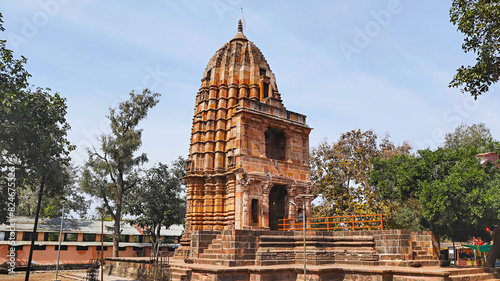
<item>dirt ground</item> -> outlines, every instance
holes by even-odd
[[[29,281],[51,281],[55,279],[55,271],[42,271],[38,272],[31,272]],[[0,281],[24,281],[25,279],[26,272],[16,272],[12,274],[0,274]],[[86,272],[85,270],[63,270],[59,272],[58,279],[62,281],[73,281],[77,280],[73,278],[66,278],[60,275],[70,275],[70,274]]]

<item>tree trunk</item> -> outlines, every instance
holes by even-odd
[[[122,188],[120,187],[117,195],[116,206],[116,213],[114,218],[115,222],[114,225],[113,246],[113,257],[119,257],[119,249],[120,229],[121,214],[122,206]]]
[[[500,228],[498,225],[493,231],[492,235],[493,239],[491,247],[487,257],[486,266],[487,267],[495,267],[496,260],[500,255]]]
[[[159,254],[161,241],[160,240],[160,236],[161,224],[160,222],[157,226],[156,235],[155,233],[156,237],[156,255],[158,256]]]
[[[29,281],[31,263],[32,261],[33,251],[35,241],[37,238],[37,228],[42,199],[44,184],[44,178],[42,178],[39,192],[38,201],[35,219],[34,224],[34,228],[31,237],[31,245],[30,250],[27,267],[25,278],[25,281]]]
[[[114,225],[113,244],[113,257],[119,257],[119,247],[120,229],[120,220],[118,216],[116,216]]]

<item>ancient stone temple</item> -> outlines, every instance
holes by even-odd
[[[240,21],[236,36],[220,48],[210,60],[204,72],[196,98],[189,157],[186,165],[187,207],[185,233],[170,265],[173,280],[220,280],[235,281],[280,280],[304,280],[304,257],[310,269],[306,275],[308,280],[391,280],[395,276],[407,276],[415,273],[393,268],[380,270],[377,266],[395,266],[434,265],[438,262],[431,232],[413,232],[409,230],[325,231],[307,231],[305,237],[302,231],[281,231],[280,218],[297,219],[302,201],[295,197],[300,194],[311,194],[313,189],[310,179],[309,154],[309,134],[311,130],[307,125],[305,116],[285,109],[274,75],[262,52],[244,36]],[[307,199],[306,214],[310,214],[311,202]]]
[[[312,189],[309,164],[309,134],[311,130],[306,124],[306,119],[304,115],[289,111],[285,108],[272,71],[264,56],[254,43],[248,40],[243,33],[240,20],[236,36],[218,50],[208,63],[201,80],[201,86],[196,96],[189,158],[187,164],[185,182],[187,189],[186,233],[188,237],[192,231],[204,230],[245,229],[261,230],[278,229],[278,219],[290,216],[296,216],[298,209],[290,203],[298,193],[310,193]]]

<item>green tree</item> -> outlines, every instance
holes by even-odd
[[[110,114],[107,116],[111,122],[111,133],[102,135],[100,139],[101,145],[100,151],[88,149],[89,158],[85,165],[81,179],[82,189],[89,194],[103,200],[106,213],[112,216],[114,220],[113,251],[113,256],[118,258],[118,253],[121,215],[122,217],[124,198],[139,184],[138,172],[141,165],[147,161],[147,155],[143,153],[137,156],[135,154],[142,144],[141,136],[143,130],[137,128],[140,121],[147,117],[147,111],[158,103],[160,94],[151,92],[146,88],[141,94],[130,93],[130,99],[119,104],[118,109],[110,108]]]
[[[368,183],[368,173],[372,168],[371,159],[378,157],[388,157],[395,154],[409,152],[410,146],[406,143],[401,146],[396,146],[390,141],[387,134],[378,146],[377,137],[373,131],[362,131],[358,129],[342,134],[337,142],[330,144],[324,141],[312,149],[311,156],[311,172],[312,178],[315,183],[315,195],[322,198],[321,204],[314,209],[316,215],[341,215],[346,213],[359,214],[364,214],[385,212],[388,207],[384,201],[380,200],[378,188]]]
[[[489,128],[486,127],[484,123],[470,125],[462,124],[457,127],[454,132],[445,134],[445,141],[443,147],[446,148],[458,149],[460,147],[469,146],[482,147],[490,143],[493,139]]]
[[[500,187],[497,183],[498,172],[491,168],[485,168],[480,165],[475,156],[480,152],[479,148],[470,145],[452,149],[439,148],[434,151],[428,149],[418,151],[415,156],[399,156],[388,159],[374,159],[374,165],[370,175],[370,182],[378,187],[383,198],[392,201],[394,206],[413,206],[413,212],[407,208],[392,208],[390,225],[395,228],[429,229],[439,235],[458,241],[464,241],[473,236],[481,236],[485,241],[489,239],[485,229],[495,223],[499,215],[497,199]]]
[[[460,87],[462,92],[468,92],[476,99],[480,95],[488,91],[491,84],[498,82],[500,71],[500,59],[499,55],[500,45],[500,2],[497,0],[453,0],[450,12],[450,21],[455,25],[457,25],[457,29],[465,35],[464,43],[461,48],[466,52],[472,52],[476,54],[476,64],[472,66],[461,66],[448,86],[452,87]]]
[[[426,173],[426,166],[418,165],[416,157],[408,154],[401,154],[390,158],[377,157],[372,159],[373,166],[369,174],[369,184],[376,186],[382,199],[389,202],[390,212],[384,213],[385,224],[390,228],[400,228],[416,230],[422,230],[422,218],[420,205],[415,193],[420,190],[417,184],[418,175],[422,175]]]
[[[34,189],[38,188],[37,210],[35,214],[34,233],[36,233],[43,194],[51,197],[63,190],[69,178],[65,168],[69,166],[69,153],[74,148],[67,139],[67,132],[70,128],[65,118],[67,107],[64,99],[57,93],[52,94],[49,89],[36,88],[32,89],[28,88],[28,80],[29,75],[24,68],[27,58],[14,59],[13,52],[5,47],[6,41],[0,39],[0,55],[2,59],[0,65],[0,172],[4,177],[7,168],[15,167],[16,186],[28,185]],[[25,280],[29,279],[30,268],[32,257],[32,251],[36,235],[32,235],[31,248],[28,260],[28,268]],[[9,190],[6,183],[2,181],[2,191],[8,190],[8,196],[2,198],[13,198],[17,193]],[[6,217],[14,214],[10,210],[8,214],[4,211],[0,220],[6,221]],[[4,31],[1,18],[0,13],[0,30]]]
[[[499,186],[491,186],[492,180],[495,176],[493,169],[486,169],[479,164],[475,156],[479,153],[478,148],[471,146],[467,146],[454,150],[439,149],[434,153],[443,158],[435,169],[437,176],[433,175],[430,180],[420,182],[421,188],[419,195],[423,216],[435,233],[452,239],[456,241],[466,241],[472,236],[482,236],[486,241],[490,239],[485,229],[493,223],[500,213],[495,209],[494,194],[500,192]]]
[[[40,214],[41,217],[61,217],[62,206],[64,203],[66,215],[70,211],[75,212],[80,217],[86,217],[90,203],[88,199],[82,194],[78,185],[77,184],[77,174],[76,167],[71,166],[66,168],[68,177],[63,189],[56,192],[50,196],[46,196],[44,200],[42,200]],[[36,213],[37,202],[36,189],[28,184],[18,187],[18,204],[17,215],[26,216],[32,216]]]
[[[147,170],[141,180],[139,187],[133,190],[128,198],[127,204],[129,213],[138,216],[133,222],[146,229],[152,239],[154,255],[156,255],[159,249],[161,243],[160,236],[160,231],[162,227],[168,228],[174,224],[183,224],[186,211],[186,199],[180,195],[184,190],[182,183],[182,177],[185,176],[185,160],[180,156],[176,161],[172,162],[170,168],[166,165],[161,163]]]

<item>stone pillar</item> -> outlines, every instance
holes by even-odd
[[[234,107],[237,103],[238,95],[238,85],[233,83],[229,85],[228,98],[228,103],[227,107],[228,111],[228,118],[232,116],[234,113]]]
[[[259,85],[255,84],[252,84],[250,87],[250,99],[252,100],[259,101],[260,94],[259,91]]]
[[[242,189],[242,196],[243,194],[242,202],[242,212],[241,216],[242,224],[242,229],[247,229],[250,225],[250,213],[249,198],[249,194],[248,185],[244,185]]]
[[[226,131],[227,109],[227,85],[221,85],[219,90],[218,103],[218,108],[216,117],[215,140],[215,151],[214,170],[217,172],[221,172],[225,170],[225,157]]]
[[[214,220],[214,202],[215,188],[215,184],[213,178],[212,178],[205,180],[205,185],[203,213],[203,230],[213,230]]]
[[[249,89],[248,85],[244,84],[240,84],[239,87],[239,92],[238,99],[243,99],[248,97],[248,87]]]
[[[214,203],[214,217],[213,215],[214,221],[214,230],[222,230],[224,227],[224,193],[225,181],[225,177],[217,177],[216,180],[215,192]]]
[[[272,188],[273,184],[272,182],[265,182],[262,187],[263,200],[262,201],[262,224],[259,225],[269,230],[269,197],[270,189]]]
[[[235,199],[236,183],[236,179],[234,174],[231,174],[226,176],[226,184],[225,197],[224,206],[225,224],[225,228],[228,229],[234,229],[235,225],[235,209],[236,204]]]
[[[192,220],[192,229],[195,230],[202,230],[203,226],[202,225],[203,221],[204,201],[204,187],[203,183],[197,183],[193,184],[192,192],[193,196],[192,204],[192,210],[193,212],[191,216]]]

